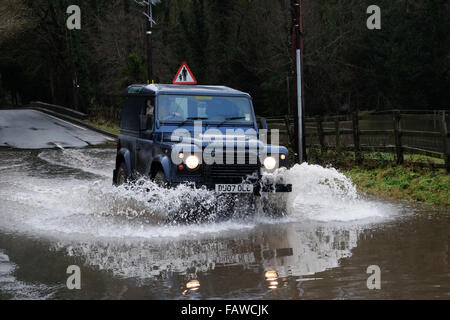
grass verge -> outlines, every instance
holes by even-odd
[[[103,120],[89,120],[89,124],[101,130],[114,134],[119,135],[120,131],[120,127],[116,124]]]
[[[379,168],[356,168],[348,170],[341,170],[344,174],[351,178],[353,182],[357,185],[358,189],[369,194],[385,197],[408,200],[413,200],[423,202],[427,202],[438,205],[450,206],[450,175],[446,174],[444,169],[430,170],[399,166]]]

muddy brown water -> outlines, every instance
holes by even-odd
[[[161,190],[144,181],[142,188],[131,189],[111,187],[112,168],[114,164],[114,149],[92,148],[87,149],[18,151],[0,149],[0,299],[208,299],[212,298],[237,299],[450,299],[449,239],[450,229],[450,211],[443,209],[398,202],[386,202],[358,194],[350,182],[334,169],[306,165],[298,166],[285,173],[295,187],[292,195],[265,199],[266,206],[261,206],[259,201],[239,198],[225,199],[211,192],[181,187],[175,190]],[[196,210],[200,206],[211,211],[211,219],[188,225],[174,225],[167,222],[168,214]],[[80,266],[81,290],[69,290],[65,284],[69,275],[65,272],[70,265]],[[367,267],[377,264],[381,271],[381,290],[369,290]],[[270,214],[273,206],[284,204],[286,212],[283,216]],[[229,210],[230,218],[217,219],[216,210]]]

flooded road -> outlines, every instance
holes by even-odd
[[[359,195],[349,180],[335,170],[304,164],[293,168],[284,174],[293,185],[293,193],[283,197],[276,196],[261,200],[218,196],[213,192],[181,186],[173,190],[160,189],[146,180],[134,187],[112,187],[111,180],[115,154],[114,148],[79,149],[18,151],[14,150],[0,150],[0,299],[205,299],[214,298],[249,299],[450,299],[449,237],[450,233],[450,212],[398,203],[389,203]],[[172,215],[189,214],[195,212],[209,213],[199,223],[188,225],[170,223]],[[68,290],[66,268],[74,264],[81,268],[81,290]],[[371,264],[381,268],[381,290],[368,290],[366,282],[369,275],[366,271]],[[280,206],[287,208],[284,215],[275,214]]]

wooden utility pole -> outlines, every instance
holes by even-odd
[[[354,149],[355,155],[355,159],[357,164],[361,164],[362,162],[362,157],[360,145],[360,139],[359,118],[359,113],[357,109],[353,114],[352,121],[353,131]]]
[[[442,111],[441,126],[441,132],[443,140],[443,151],[444,155],[446,172],[450,174],[450,147],[448,133],[446,118],[446,111]]]
[[[135,2],[141,6],[145,7],[146,11],[142,13],[147,17],[147,29],[146,33],[147,47],[147,83],[153,83],[153,71],[152,64],[153,66],[152,51],[152,32],[153,24],[157,23],[153,20],[152,9],[152,5],[159,1],[155,0],[148,0],[139,2],[135,0]]]
[[[396,150],[396,163],[400,165],[404,163],[404,158],[402,144],[401,121],[401,117],[400,112],[399,110],[395,110],[393,114],[394,128],[395,152]]]
[[[295,147],[294,149],[297,155],[296,163],[297,162],[301,163],[307,160],[306,157],[306,153],[304,117],[305,112],[304,97],[303,64],[303,38],[302,15],[302,0],[291,0],[292,26],[292,57],[294,68],[294,85],[292,86],[293,92],[293,97],[295,97],[297,108],[293,108],[294,112]]]

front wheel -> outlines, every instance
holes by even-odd
[[[158,185],[160,187],[166,187],[168,185],[167,180],[163,171],[160,170],[154,175],[153,180],[157,186]]]
[[[118,186],[125,184],[128,180],[128,178],[125,164],[126,163],[122,162],[119,167],[117,171],[117,175],[116,184]]]

